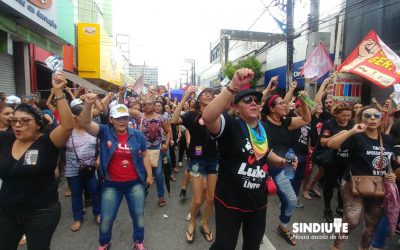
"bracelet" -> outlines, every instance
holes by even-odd
[[[226,89],[232,94],[234,94],[234,95],[239,93],[240,92],[233,89],[228,85],[226,85]]]
[[[61,100],[66,98],[65,94],[60,95],[62,96],[56,96],[54,99],[57,101]]]

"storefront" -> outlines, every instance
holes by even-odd
[[[73,7],[70,0],[45,1],[29,0],[0,0],[0,69],[2,73],[0,77],[0,86],[3,91],[9,94],[25,95],[36,91],[38,86],[38,82],[42,83],[44,80],[37,81],[36,77],[38,73],[34,63],[38,60],[37,56],[41,57],[45,54],[55,54],[63,56],[63,49],[64,45],[69,45],[73,46],[75,43],[75,33],[73,21]],[[40,49],[40,53],[36,52]]]
[[[77,26],[77,47],[78,63],[77,67],[79,76],[94,84],[102,89],[109,91],[118,91],[119,86],[126,84],[132,84],[131,80],[127,77],[126,77],[122,67],[123,58],[121,53],[114,45],[114,43],[107,33],[99,24],[83,23],[79,23]]]

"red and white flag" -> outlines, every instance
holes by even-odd
[[[370,31],[367,35],[339,67],[338,70],[340,71],[352,73],[364,77],[377,85],[384,88],[388,87],[400,82],[400,57],[392,51],[378,36],[375,31]]]
[[[305,78],[311,79],[314,81],[318,79],[324,75],[329,71],[333,69],[334,69],[334,65],[325,47],[321,41],[319,44],[314,50],[306,61],[301,72],[302,76],[303,74]]]
[[[136,93],[140,94],[143,88],[144,84],[144,73],[142,73],[137,79],[133,87],[133,89]]]

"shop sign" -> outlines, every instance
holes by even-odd
[[[23,15],[28,19],[32,21],[51,32],[57,35],[57,1],[49,0],[0,0],[2,2],[6,4]]]

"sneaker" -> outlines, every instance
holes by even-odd
[[[189,212],[188,215],[186,217],[186,221],[190,221],[191,217],[191,214]]]
[[[181,189],[181,191],[179,195],[180,198],[184,199],[188,198],[186,196],[186,190],[185,189]]]
[[[337,208],[335,211],[336,215],[340,217],[343,217],[343,208]]]
[[[333,223],[333,218],[332,211],[330,210],[324,210],[324,216],[325,220],[329,223]]]
[[[136,241],[133,246],[133,249],[136,250],[147,250],[147,248],[145,247],[143,242],[139,243],[140,242]]]
[[[180,163],[179,161],[178,166],[181,167],[183,166],[181,161]]]
[[[303,208],[304,207],[304,203],[303,203],[298,200],[296,204],[296,207],[299,208]]]
[[[109,243],[105,245],[100,245],[98,248],[98,250],[109,250],[111,246],[111,243]]]

